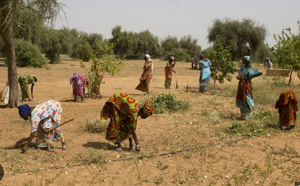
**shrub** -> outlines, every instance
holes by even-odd
[[[46,59],[43,57],[38,47],[29,42],[18,39],[16,40],[15,41],[15,47],[16,59],[16,63],[18,67],[41,67],[47,63]]]
[[[107,126],[108,125],[103,123],[103,121],[101,124],[99,120],[94,120],[96,121],[86,121],[86,123],[85,127],[81,129],[82,131],[92,133],[102,133],[106,131]]]
[[[176,100],[176,96],[174,94],[166,93],[168,94],[162,93],[164,94],[160,94],[153,98],[152,97],[152,102],[155,108],[155,112],[156,114],[163,113],[172,113],[181,110],[186,110],[189,106],[189,101],[181,100]]]

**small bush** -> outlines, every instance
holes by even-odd
[[[272,79],[273,82],[272,85],[279,87],[285,86],[286,84],[285,79],[279,76],[274,76]]]
[[[174,94],[166,93],[168,94],[162,93],[164,94],[160,94],[153,98],[152,97],[152,101],[156,110],[155,111],[156,114],[163,113],[172,113],[181,110],[186,110],[189,106],[189,102],[184,100],[176,100],[176,96]]]
[[[85,127],[84,129],[83,127],[83,131],[85,132],[94,133],[101,133],[106,132],[107,125],[105,123],[98,121],[100,120],[97,120],[93,121],[87,121]]]
[[[19,40],[15,40],[15,47],[16,59],[16,63],[18,67],[38,67],[40,68],[47,63],[46,59],[43,57],[38,47],[29,42],[18,39]]]

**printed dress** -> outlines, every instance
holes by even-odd
[[[140,78],[140,84],[135,88],[138,90],[149,93],[150,83],[151,77],[152,79],[153,66],[153,62],[151,61],[147,62],[145,62],[144,69],[143,73]],[[147,64],[148,63],[150,64]]]
[[[236,106],[240,108],[241,116],[243,119],[247,119],[251,117],[252,115],[252,109],[254,108],[254,104],[252,92],[252,84],[251,79],[262,75],[262,73],[257,69],[252,66],[250,66],[247,68],[244,66],[242,66],[238,72],[238,74],[240,78],[237,91],[236,100]]]
[[[297,100],[296,95],[294,91],[289,91],[285,92],[282,92],[277,101],[275,107],[279,112],[279,122],[281,127],[290,127],[291,125],[295,125],[296,119],[296,111],[298,111]]]
[[[31,84],[35,83],[35,79],[31,76],[27,75],[20,75],[19,79],[18,80],[21,88],[22,96],[23,100],[25,98],[29,98],[29,96],[28,85]]]
[[[36,137],[37,142],[36,140],[37,147],[41,148],[42,147],[47,147],[50,149],[54,140],[64,142],[64,137],[61,129],[58,127],[50,132],[48,134],[43,132],[42,127],[44,130],[48,130],[53,128],[58,125],[60,125],[62,108],[60,103],[56,101],[52,100],[50,100],[42,103],[36,106],[34,110],[31,113],[31,120],[32,128],[31,132],[37,132]],[[45,121],[43,125],[40,125],[40,122],[47,117],[51,118]]]
[[[137,126],[138,112],[139,111],[138,106],[140,103],[129,95],[124,93],[117,93],[108,99],[103,108],[100,115],[100,119],[103,121],[110,119],[109,126],[108,124],[106,135],[106,139],[115,143],[119,143],[123,141],[129,137],[132,136],[132,128],[136,128]]]
[[[76,73],[72,74],[72,75],[70,79],[70,85],[72,82],[73,90],[73,95],[77,95],[81,97],[83,97],[83,86],[87,85],[86,84],[86,81],[84,77],[80,74],[79,73]]]
[[[172,72],[175,65],[175,62],[168,62],[165,68],[165,88],[170,88],[172,81]]]

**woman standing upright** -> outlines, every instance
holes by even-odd
[[[212,65],[211,61],[202,54],[198,57],[200,58],[199,65],[199,66],[201,70],[199,81],[200,85],[199,92],[203,93],[207,91],[207,87],[210,81],[210,78],[211,74],[210,67]]]
[[[236,98],[236,106],[240,108],[241,116],[240,120],[241,119],[246,120],[244,119],[249,119],[252,115],[252,109],[254,108],[254,104],[252,92],[252,84],[251,79],[262,75],[262,72],[250,65],[250,56],[244,56],[242,59],[243,66],[239,69],[237,78],[239,81]]]
[[[143,73],[140,78],[140,83],[136,88],[136,89],[147,93],[148,95],[149,93],[150,83],[151,77],[152,79],[153,65],[153,61],[151,59],[149,54],[145,54],[144,59],[145,61],[143,69]]]
[[[170,56],[169,59],[169,60],[165,68],[165,88],[168,89],[170,88],[172,80],[172,72],[176,73],[175,70],[172,69],[175,67],[175,58],[174,56]]]

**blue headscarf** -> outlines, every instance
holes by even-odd
[[[31,111],[31,109],[29,105],[25,104],[18,106],[19,112],[19,114],[20,116],[29,114]]]
[[[247,60],[246,61],[250,62],[251,58],[250,56],[245,56],[241,59],[243,60]]]

